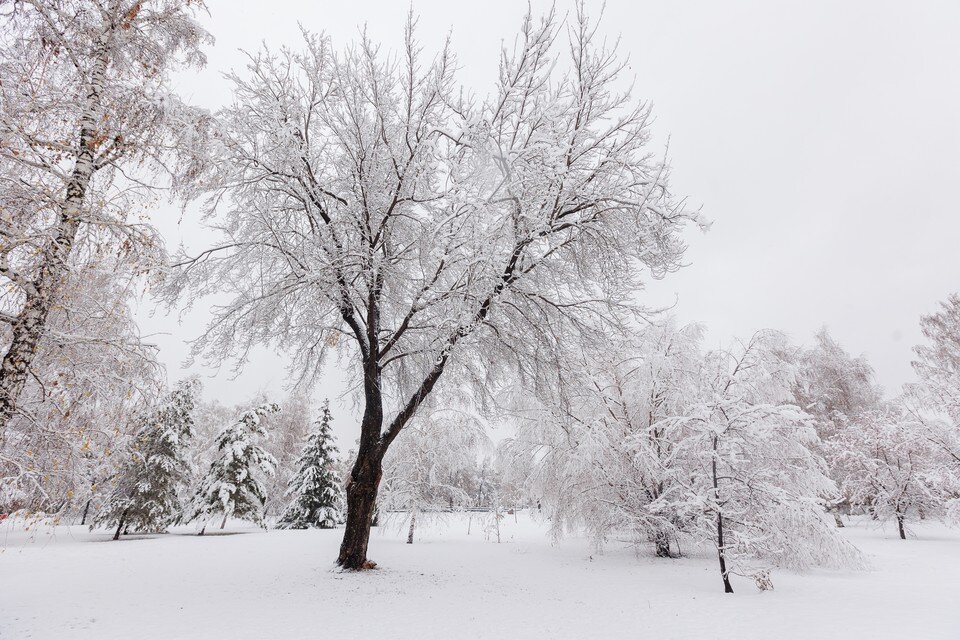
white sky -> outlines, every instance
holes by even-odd
[[[642,299],[653,305],[674,304],[679,321],[706,323],[712,344],[768,327],[784,330],[796,341],[807,341],[824,323],[849,351],[868,356],[889,393],[912,378],[910,348],[920,340],[917,318],[960,287],[958,193],[960,175],[960,2],[680,2],[607,0],[603,31],[622,36],[622,50],[630,53],[638,96],[653,101],[660,145],[669,134],[674,190],[690,197],[715,224],[709,234],[689,233],[688,267],[650,286]],[[345,44],[365,22],[372,37],[391,47],[398,45],[408,3],[358,0],[350,2],[276,0],[249,2],[208,0],[211,16],[206,24],[216,38],[206,71],[182,75],[177,84],[188,100],[213,109],[229,99],[229,88],[220,73],[245,64],[239,49],[299,44],[298,22]],[[496,74],[500,46],[511,42],[527,3],[515,1],[454,2],[415,0],[421,38],[430,50],[451,30],[462,67],[461,81],[484,93]],[[225,370],[206,380],[207,394],[232,405],[260,390],[282,391],[284,357],[263,351],[236,381]],[[179,325],[174,318],[144,318],[144,332],[153,333],[173,379],[180,378],[187,340],[197,335],[206,316],[200,309]],[[211,240],[188,215],[183,221],[175,207],[163,207],[156,217],[172,248],[181,242],[196,249]],[[344,390],[341,377],[333,367],[317,395],[334,395]],[[348,422],[346,405],[337,403],[340,415]],[[557,2],[559,11],[572,9],[573,3]]]

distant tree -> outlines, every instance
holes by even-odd
[[[461,510],[472,502],[467,479],[487,444],[487,439],[479,423],[471,416],[453,410],[439,411],[435,410],[424,415],[420,422],[411,425],[384,461],[384,477],[379,505],[385,510],[405,513],[409,520],[407,543],[413,544],[418,520],[446,511]]]
[[[912,363],[920,382],[909,387],[910,398],[921,409],[915,413],[915,417],[923,420],[927,427],[926,436],[941,450],[943,454],[960,468],[960,294],[954,294],[941,304],[938,312],[922,317],[920,323],[926,342],[913,348],[917,358]]]
[[[716,549],[725,592],[732,593],[730,574],[750,576],[761,589],[772,588],[769,574],[772,566],[802,569],[817,565],[836,566],[859,564],[859,553],[837,533],[825,517],[824,497],[836,493],[836,485],[827,477],[825,462],[815,451],[818,439],[810,417],[791,403],[791,387],[796,373],[792,364],[780,356],[786,339],[775,332],[760,332],[738,350],[715,351],[707,354],[700,370],[700,393],[681,421],[687,433],[676,448],[691,476],[685,494],[673,498],[689,521],[686,529],[701,540],[710,541]]]
[[[180,493],[189,481],[192,468],[186,448],[193,434],[193,413],[200,387],[194,378],[177,385],[161,405],[153,409],[141,418],[142,425],[130,446],[130,457],[118,474],[116,486],[103,510],[97,515],[91,527],[116,525],[115,541],[125,531],[151,532],[162,531],[176,520],[182,511]]]
[[[876,409],[882,401],[882,391],[876,383],[873,369],[864,357],[853,357],[823,328],[816,334],[814,347],[801,351],[798,370],[793,387],[797,405],[814,418],[816,427],[821,438],[828,438],[835,434],[838,427],[835,422],[856,417],[859,413]]]
[[[684,414],[695,391],[694,372],[700,361],[699,341],[703,330],[695,325],[679,328],[669,323],[648,327],[627,339],[610,341],[604,350],[585,353],[577,366],[582,373],[564,377],[549,391],[545,402],[517,414],[522,424],[515,437],[506,441],[503,452],[514,468],[524,459],[536,461],[528,473],[530,488],[541,500],[552,523],[552,534],[559,537],[565,529],[584,529],[596,545],[601,545],[613,535],[628,535],[638,542],[652,542],[658,557],[677,555],[670,542],[678,536],[678,523],[670,502],[682,486],[677,481],[684,475],[677,466],[676,445],[682,434],[681,424],[671,419]]]
[[[266,497],[262,477],[271,475],[275,472],[276,460],[257,443],[259,439],[268,437],[262,423],[265,416],[278,412],[280,408],[275,404],[264,404],[242,413],[236,422],[222,431],[215,442],[219,453],[194,495],[192,509],[185,518],[184,523],[199,520],[204,523],[199,535],[204,535],[207,521],[215,515],[222,513],[221,530],[230,517],[248,520],[264,527],[264,508]]]
[[[866,509],[879,522],[896,521],[901,540],[907,538],[907,522],[916,518],[941,517],[946,502],[950,499],[950,484],[943,480],[942,453],[929,438],[925,425],[917,420],[896,403],[887,403],[882,409],[862,414],[852,421],[830,441],[836,466],[841,474],[841,488],[852,505]]]
[[[826,457],[830,468],[828,473],[835,482],[840,483],[840,472],[831,461],[836,448],[824,448],[821,444],[835,436],[860,415],[879,409],[883,401],[882,390],[876,382],[873,369],[865,357],[853,357],[834,339],[825,326],[815,336],[815,342],[812,347],[798,350],[795,359],[797,363],[797,371],[792,388],[795,403],[809,415],[820,439],[815,445],[817,454]],[[832,514],[838,527],[844,526],[840,512],[851,507],[842,494],[827,503],[828,512]],[[789,347],[784,354],[786,359],[792,359]]]
[[[345,501],[341,478],[337,474],[335,466],[338,451],[331,432],[332,416],[329,409],[329,401],[325,400],[322,406],[320,419],[315,423],[316,427],[309,435],[305,446],[296,464],[296,470],[290,482],[287,494],[292,500],[284,512],[277,526],[282,529],[331,528],[336,524],[342,523]]]
[[[265,481],[267,500],[265,509],[267,514],[279,517],[289,504],[288,490],[292,480],[298,469],[298,461],[313,424],[314,407],[309,396],[301,392],[294,392],[279,402],[281,412],[264,417],[264,425],[271,437],[263,443],[264,449],[274,456],[277,462],[275,474]]]
[[[303,50],[263,51],[251,58],[247,74],[231,76],[236,96],[214,132],[206,171],[196,173],[194,196],[209,196],[208,216],[225,235],[221,244],[182,262],[169,282],[170,299],[220,293],[230,295],[198,342],[199,350],[224,360],[266,341],[281,344],[295,355],[291,367],[306,381],[314,380],[331,348],[352,359],[363,408],[357,454],[347,487],[348,517],[337,563],[350,570],[366,569],[370,528],[387,451],[442,381],[454,387],[519,369],[526,380],[542,373],[549,353],[601,337],[637,311],[631,300],[648,270],[656,277],[681,266],[681,228],[701,218],[668,190],[669,169],[650,148],[650,109],[619,85],[627,65],[580,8],[569,25],[570,43],[558,44],[564,26],[553,10],[541,19],[526,15],[514,51],[504,50],[493,95],[479,99],[456,83],[454,54],[447,44],[431,62],[423,63],[411,15],[400,56],[386,56],[368,39],[337,52],[326,37],[306,33]]]

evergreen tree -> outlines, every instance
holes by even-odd
[[[297,464],[297,472],[291,480],[287,493],[293,500],[286,510],[278,524],[278,528],[301,529],[316,527],[331,528],[336,524],[343,522],[343,511],[345,503],[343,488],[334,467],[337,449],[332,439],[331,429],[332,417],[329,410],[329,401],[324,401],[321,417],[316,423],[316,428],[309,436]]]
[[[196,380],[191,379],[180,383],[167,397],[162,404],[140,417],[142,423],[130,446],[130,456],[117,477],[117,484],[102,512],[98,516],[91,527],[100,525],[117,526],[114,541],[126,530],[146,532],[161,531],[174,522],[182,510],[179,497],[180,492],[188,480],[192,469],[186,447],[193,435],[194,421],[192,414],[196,404],[200,386]]]
[[[233,517],[251,521],[264,527],[264,508],[266,493],[261,476],[275,474],[276,460],[257,443],[258,438],[265,438],[267,433],[262,423],[263,416],[281,411],[277,404],[263,404],[241,414],[236,423],[223,430],[218,436],[216,442],[219,455],[212,463],[208,472],[195,493],[192,510],[184,521],[204,520],[204,525],[199,534],[205,533],[206,523],[214,514],[222,514],[220,528],[223,529],[228,518]]]

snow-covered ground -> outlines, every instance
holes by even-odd
[[[466,517],[421,531],[422,538],[408,546],[399,527],[382,527],[371,542],[371,555],[382,568],[362,574],[345,574],[332,569],[341,531],[262,531],[228,526],[227,534],[199,537],[183,532],[111,542],[109,533],[90,533],[83,527],[60,527],[27,533],[8,524],[0,526],[0,633],[2,640],[85,638],[189,639],[405,638],[525,638],[788,639],[960,639],[960,532],[928,523],[916,529],[917,538],[901,542],[893,530],[883,531],[855,521],[844,532],[869,555],[875,569],[863,572],[774,573],[775,591],[760,593],[743,578],[734,582],[737,593],[725,596],[713,559],[705,554],[677,560],[658,559],[624,546],[613,546],[597,555],[584,540],[569,539],[552,546],[542,525],[523,515],[502,522],[502,544],[487,540],[475,517],[468,537]]]

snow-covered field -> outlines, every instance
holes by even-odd
[[[775,591],[760,593],[744,579],[734,581],[737,594],[724,595],[713,557],[696,555],[679,560],[657,559],[624,546],[613,546],[597,555],[584,540],[569,539],[552,546],[543,526],[524,514],[503,520],[501,545],[486,539],[475,517],[469,537],[465,516],[421,531],[421,539],[409,546],[398,527],[381,527],[371,540],[371,555],[382,568],[359,575],[339,573],[332,567],[341,531],[266,531],[228,527],[227,534],[199,537],[182,532],[112,542],[108,533],[89,533],[84,527],[61,527],[28,533],[7,524],[0,528],[0,638],[177,640],[191,638],[256,639],[334,638],[560,638],[753,639],[818,638],[924,640],[960,638],[960,533],[929,523],[916,529],[917,538],[901,542],[893,530],[880,531],[862,522],[853,522],[843,532],[868,554],[875,568],[864,572],[774,573]]]

